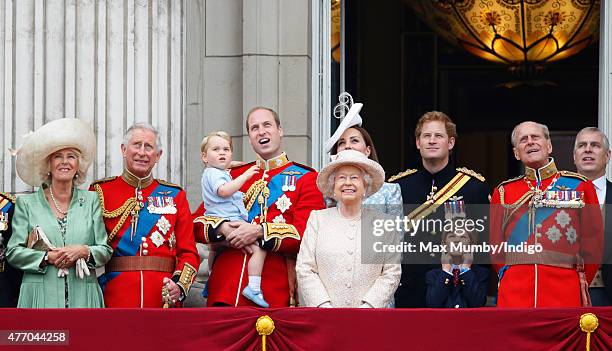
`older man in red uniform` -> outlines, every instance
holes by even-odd
[[[262,248],[268,251],[264,265],[261,280],[262,293],[271,307],[281,307],[295,304],[295,255],[298,253],[302,234],[311,211],[324,208],[324,199],[316,185],[317,173],[312,169],[289,160],[282,150],[282,141],[283,131],[276,111],[262,107],[257,107],[248,112],[246,125],[250,143],[258,156],[256,163],[261,170],[240,188],[244,195],[245,206],[249,214],[248,218],[250,223],[229,222],[222,218],[202,216],[195,220],[197,241],[205,243],[221,243],[224,247],[216,258],[208,283],[208,306],[255,306],[240,294],[247,283],[248,245],[258,242]],[[231,174],[234,179],[254,164],[253,163],[232,169]],[[198,213],[203,213],[201,207]]]
[[[127,130],[125,141],[121,148],[125,160],[124,171],[121,176],[108,178],[93,183],[91,188],[99,194],[110,245],[114,248],[113,256],[105,268],[105,274],[98,278],[103,289],[106,307],[166,307],[181,306],[180,301],[184,300],[195,277],[200,262],[193,235],[193,225],[189,208],[185,193],[179,186],[152,178],[151,172],[162,153],[158,133],[152,126],[144,124],[136,124]]]
[[[603,224],[596,193],[591,181],[576,173],[557,170],[553,159],[549,158],[552,148],[548,128],[544,125],[533,122],[523,122],[515,127],[512,133],[512,141],[515,157],[525,165],[525,175],[501,183],[495,190],[491,202],[491,241],[495,244],[507,243],[500,253],[492,257],[500,278],[498,297],[498,307],[512,307],[588,306],[590,302],[588,296],[588,285],[595,275],[600,261],[603,236]],[[536,245],[542,248],[541,252],[536,252]],[[534,250],[528,251],[528,244]]]

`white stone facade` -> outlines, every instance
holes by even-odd
[[[89,121],[97,134],[98,154],[88,180],[121,173],[122,161],[119,149],[123,133],[133,122],[144,121],[157,126],[162,133],[164,154],[156,170],[156,176],[184,185],[194,208],[200,200],[199,181],[202,168],[199,147],[202,137],[209,132],[220,129],[231,133],[235,146],[235,160],[251,160],[255,157],[249,145],[244,125],[246,112],[255,105],[266,105],[278,111],[284,128],[286,150],[292,159],[307,164],[311,163],[312,77],[311,41],[312,1],[306,0],[5,0],[0,5],[0,56],[0,147],[1,151],[0,188],[5,191],[30,191],[15,175],[13,158],[7,150],[20,146],[23,135],[56,118],[75,117]]]
[[[190,203],[199,202],[199,181],[202,170],[199,148],[202,137],[215,130],[225,130],[232,136],[234,145],[234,160],[252,161],[255,156],[248,142],[245,125],[246,114],[252,107],[261,105],[273,108],[279,113],[285,136],[284,146],[290,158],[299,162],[310,164],[310,122],[311,118],[310,97],[311,62],[310,45],[310,0],[194,0],[187,2],[186,66],[187,70],[187,118],[188,122],[186,163],[187,185]]]
[[[0,147],[1,151],[0,186],[4,191],[24,191],[31,190],[15,176],[14,159],[7,150],[21,145],[23,135],[51,120],[66,117],[75,117],[88,121],[96,131],[98,148],[96,160],[88,176],[88,180],[121,173],[122,164],[120,146],[123,134],[129,125],[139,121],[148,122],[158,127],[163,136],[164,156],[157,167],[155,176],[179,183],[184,183],[186,121],[184,69],[185,0],[4,0],[0,5],[0,126]]]

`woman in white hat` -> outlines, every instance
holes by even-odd
[[[400,236],[395,230],[375,237],[371,225],[378,220],[391,218],[381,213],[364,207],[361,202],[364,198],[377,192],[384,182],[385,173],[381,166],[376,162],[367,158],[363,153],[353,150],[346,150],[339,153],[334,160],[322,169],[317,178],[317,186],[324,195],[333,198],[338,206],[311,212],[298,254],[296,268],[301,305],[312,307],[388,307],[398,286],[401,273],[400,254],[376,254],[372,249],[373,243],[377,241],[385,245],[391,245],[399,240]]]
[[[16,155],[17,174],[26,183],[39,189],[34,193],[18,197],[12,223],[13,234],[8,244],[7,257],[9,263],[24,272],[18,303],[18,307],[35,308],[104,307],[102,292],[93,269],[103,266],[110,258],[112,250],[108,243],[100,207],[96,193],[78,189],[77,185],[82,184],[95,153],[95,134],[86,122],[72,118],[62,118],[48,123],[27,137]],[[37,230],[40,236],[49,240],[41,240],[31,249],[31,243]]]
[[[367,130],[362,127],[362,119],[359,113],[364,104],[358,103],[353,103],[352,97],[348,93],[344,93],[339,98],[340,102],[335,108],[336,117],[340,117],[343,111],[347,111],[344,115],[340,124],[332,136],[325,142],[325,149],[332,156],[343,150],[355,150],[363,153],[370,159],[378,163],[379,161],[373,141]],[[393,216],[403,216],[403,201],[399,184],[384,182],[380,189],[375,193],[365,199],[363,203],[369,207]]]

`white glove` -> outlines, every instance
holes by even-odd
[[[81,258],[76,261],[76,263],[75,267],[77,276],[81,279],[84,279],[85,276],[89,276],[90,272],[84,259],[82,258]]]
[[[62,278],[69,275],[68,270],[67,268],[61,268],[59,269],[58,270],[58,275],[57,273],[58,278]]]
[[[88,267],[83,258],[81,258],[76,261],[75,268],[75,272],[78,278],[82,279],[86,276],[90,276],[90,272]],[[69,273],[68,268],[60,268],[62,269],[58,269],[58,274],[56,275],[60,278],[64,278],[62,277],[68,276]]]

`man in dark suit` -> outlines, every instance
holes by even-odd
[[[446,231],[429,225],[437,220],[444,220],[449,217],[447,209],[461,209],[464,217],[476,219],[488,214],[488,198],[489,190],[480,174],[465,168],[455,168],[448,160],[456,140],[456,126],[446,114],[436,111],[425,113],[418,121],[415,129],[416,145],[421,155],[422,163],[418,169],[409,169],[390,178],[388,182],[396,182],[400,185],[407,216],[411,219],[423,219],[430,220],[426,226],[418,226],[417,230],[412,231],[413,235],[407,234],[406,240],[416,245],[416,253],[408,253],[404,255],[400,285],[395,295],[395,307],[427,308],[426,297],[427,288],[426,276],[428,272],[442,268],[442,274],[447,275],[451,282],[454,278],[452,269],[444,269],[449,262],[443,262],[444,254],[435,250],[420,250],[422,244],[442,245],[442,234]],[[471,261],[458,265],[459,273],[458,279],[480,285],[480,280],[475,276],[488,278],[490,267],[485,265],[476,274]],[[478,307],[484,305],[485,299],[472,299],[479,301],[478,306],[472,304],[468,307]],[[484,259],[474,256],[474,263],[482,263]],[[431,306],[444,305],[442,301],[429,303]],[[480,236],[479,241],[487,240],[487,238]],[[486,211],[478,215],[477,209]],[[467,204],[473,206],[466,209]],[[439,277],[441,282],[447,281]]]
[[[6,261],[6,246],[12,234],[11,225],[10,221],[12,217],[14,209],[14,198],[8,194],[0,193],[0,307],[16,307],[21,281],[22,273],[11,266]]]
[[[595,127],[586,127],[579,132],[576,137],[573,156],[577,171],[591,180],[595,187],[600,205],[608,204],[612,204],[612,183],[606,177],[606,167],[610,159],[611,153],[608,137],[599,129]],[[604,244],[604,250],[601,268],[590,285],[589,292],[593,306],[612,306],[612,216],[608,216],[607,223],[605,229]],[[604,213],[604,221],[606,212],[610,212],[610,206]]]

